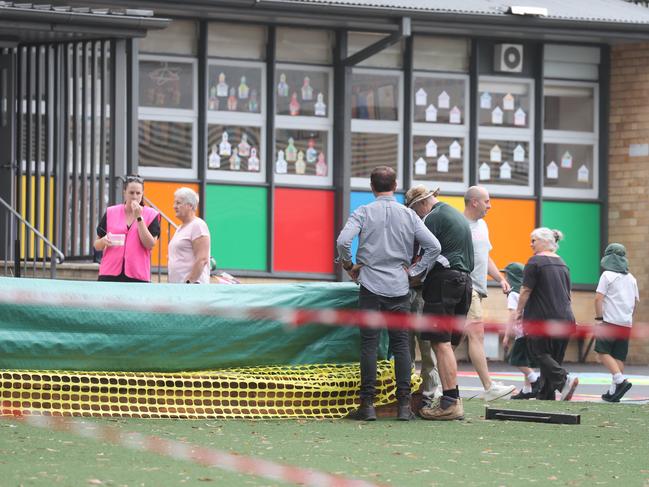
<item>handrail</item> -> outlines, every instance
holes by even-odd
[[[178,229],[178,226],[148,198],[146,196],[142,196],[145,203],[153,209],[156,210],[165,221],[176,230]]]
[[[19,221],[25,225],[41,239],[57,256],[57,263],[62,263],[65,259],[64,255],[52,242],[39,231],[34,227],[17,212],[16,212],[12,206],[7,203],[4,199],[0,197],[0,204],[1,204],[16,217]]]

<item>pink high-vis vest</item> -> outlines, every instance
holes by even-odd
[[[117,276],[121,274],[123,268],[126,276],[143,281],[150,281],[150,259],[151,251],[142,245],[139,238],[136,220],[129,229],[127,226],[125,208],[124,203],[106,208],[106,233],[126,234],[124,246],[114,246],[108,247],[104,250],[99,270],[99,276]],[[154,219],[159,217],[158,212],[149,207],[143,206],[142,211],[142,216],[147,228]]]

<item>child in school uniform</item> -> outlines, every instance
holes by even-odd
[[[612,383],[608,390],[601,396],[604,401],[611,402],[618,402],[633,385],[623,376],[624,365],[628,352],[629,339],[634,311],[639,300],[639,294],[636,280],[629,270],[625,247],[617,242],[607,245],[604,256],[601,260],[601,265],[604,270],[601,276],[596,290],[595,305],[596,320],[603,321],[597,328],[595,350],[601,363],[608,369],[612,377]]]
[[[531,360],[528,355],[526,341],[521,324],[517,323],[515,319],[523,277],[523,272],[524,266],[520,263],[510,263],[503,270],[506,278],[511,287],[511,291],[508,295],[507,303],[507,307],[509,311],[509,318],[507,330],[503,338],[503,345],[505,349],[509,348],[512,336],[514,339],[509,355],[509,364],[515,366],[524,374],[524,386],[518,394],[512,396],[511,399],[515,400],[535,398],[540,387],[539,374],[532,369],[536,366]]]

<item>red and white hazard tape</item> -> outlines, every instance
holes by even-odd
[[[17,420],[36,427],[71,433],[78,436],[119,445],[134,450],[151,452],[177,460],[187,461],[208,467],[214,467],[231,472],[252,475],[270,480],[312,487],[381,487],[377,484],[363,480],[349,479],[341,476],[315,470],[286,465],[263,459],[234,454],[219,450],[132,432],[124,432],[94,423],[90,424],[80,420],[58,417],[35,415],[30,415],[28,410],[22,410],[10,407],[6,402],[1,409],[0,419]]]
[[[137,302],[93,295],[84,296],[53,292],[21,291],[10,291],[0,295],[0,304],[21,304],[82,309],[93,308],[166,314],[203,315],[236,320],[265,320],[279,322],[291,326],[302,326],[310,324],[400,329],[418,331],[451,331],[462,332],[466,326],[466,318],[454,316],[406,313],[399,313],[343,309],[307,309],[280,307],[249,307],[195,306],[189,307],[181,303]],[[603,327],[592,324],[579,324],[557,321],[527,321],[522,324],[527,335],[558,338],[573,337],[588,337],[649,339],[649,324],[638,323],[631,329],[620,326]],[[485,331],[496,332],[505,332],[507,323],[484,321]]]

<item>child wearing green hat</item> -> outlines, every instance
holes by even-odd
[[[539,374],[532,369],[536,366],[530,358],[528,354],[526,341],[521,324],[516,321],[516,314],[520,293],[520,288],[522,284],[524,267],[521,263],[515,262],[507,265],[503,270],[506,280],[511,285],[511,290],[508,294],[507,305],[509,312],[509,319],[507,329],[503,338],[503,348],[508,349],[512,335],[515,339],[509,352],[509,364],[515,366],[524,374],[524,388],[517,394],[510,397],[514,400],[519,399],[528,399],[535,398],[540,387]]]
[[[629,337],[632,325],[633,314],[639,299],[639,294],[636,280],[629,270],[625,247],[617,242],[607,245],[604,256],[601,260],[601,266],[604,270],[601,276],[596,290],[595,305],[596,320],[603,321],[597,328],[595,349],[600,362],[608,369],[612,376],[612,382],[608,391],[601,396],[604,401],[611,402],[618,402],[633,385],[623,375],[624,365],[628,352]]]

